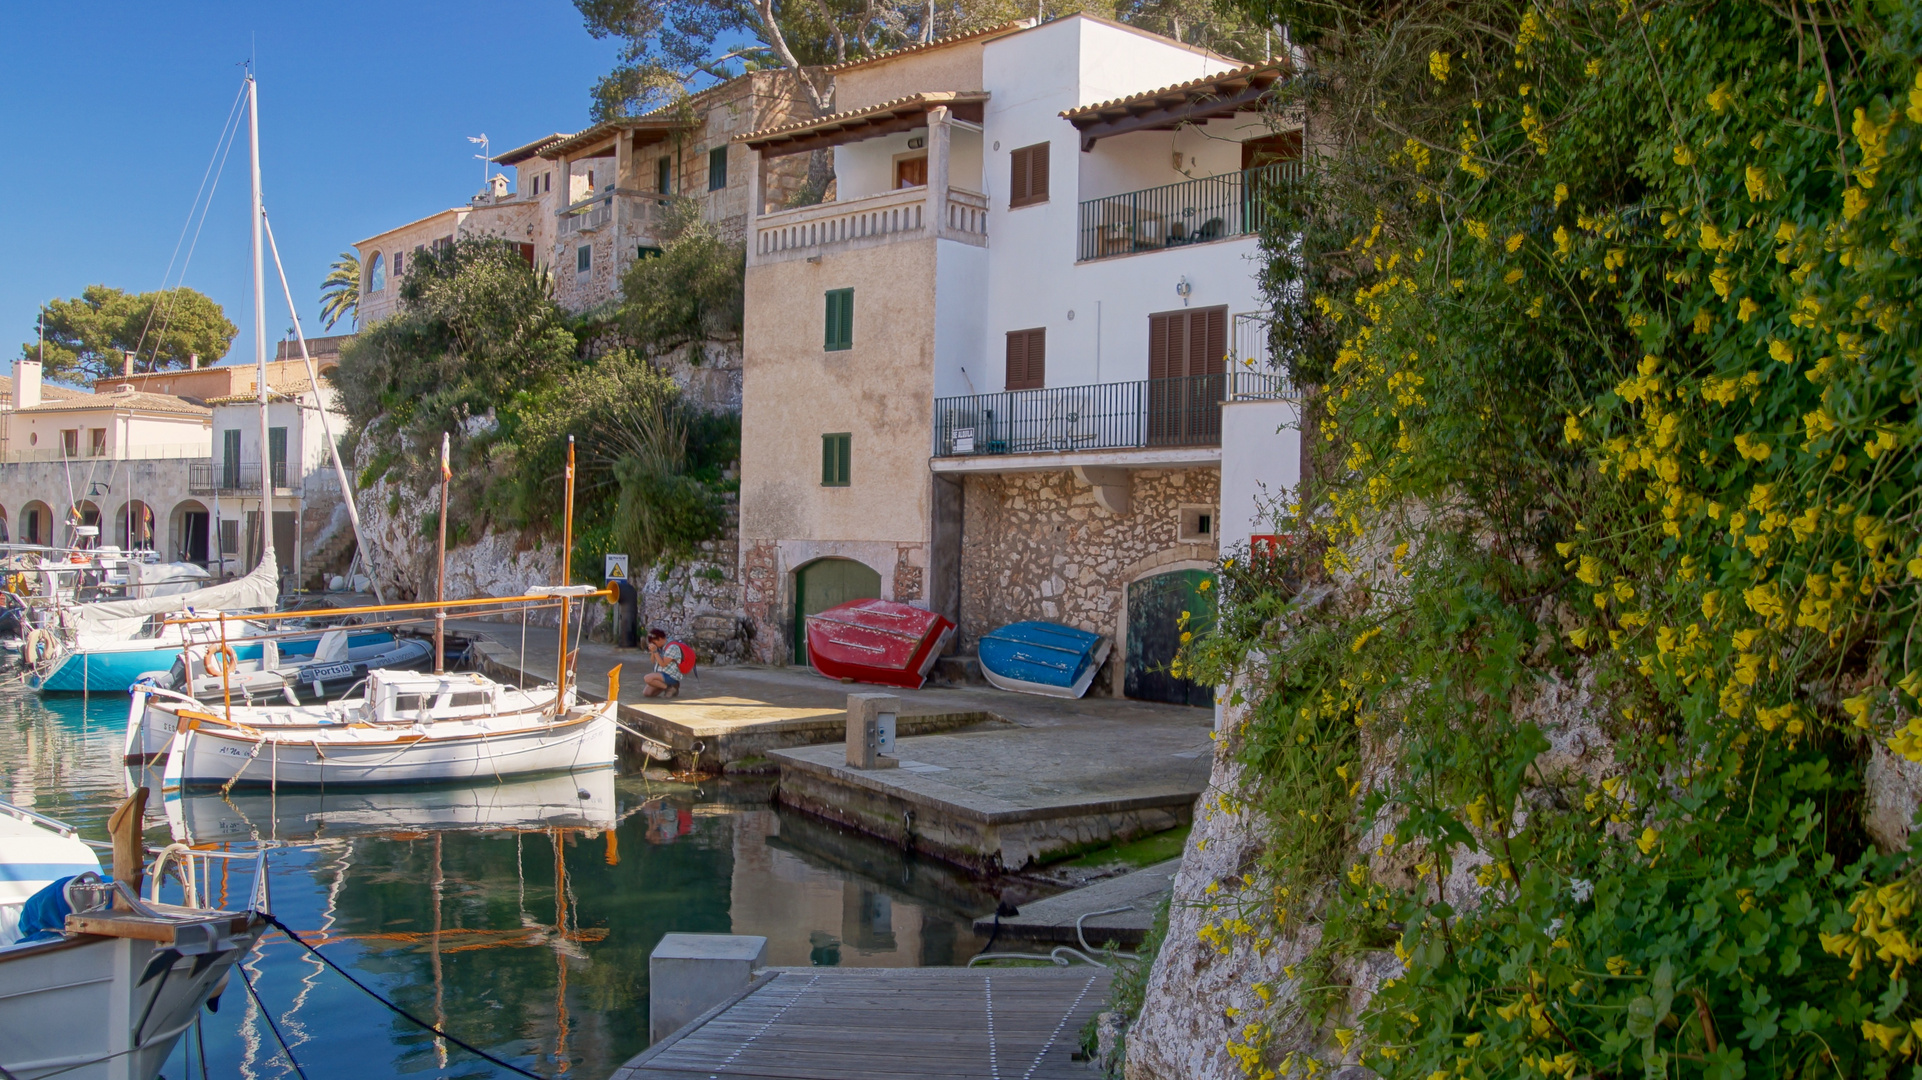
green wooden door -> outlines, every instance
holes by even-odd
[[[880,597],[880,574],[855,560],[832,558],[816,561],[800,568],[796,574],[793,632],[794,663],[806,665],[807,661],[805,646],[805,617],[852,600]]]
[[[1203,707],[1213,706],[1213,688],[1171,674],[1171,665],[1179,652],[1183,612],[1189,612],[1186,631],[1198,633],[1211,626],[1214,618],[1212,572],[1202,570],[1181,570],[1158,575],[1130,584],[1127,589],[1127,639],[1123,691],[1128,698]],[[1203,582],[1211,583],[1206,591],[1200,587]]]

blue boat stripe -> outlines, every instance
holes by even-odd
[[[49,881],[90,871],[99,872],[99,863],[0,863],[0,881],[22,882]]]

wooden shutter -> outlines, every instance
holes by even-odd
[[[1010,155],[1010,186],[1009,207],[1016,208],[1048,201],[1049,187],[1049,144],[1046,142],[1014,150]]]
[[[1188,375],[1219,375],[1223,373],[1227,349],[1227,310],[1224,306],[1192,312],[1191,317],[1191,339],[1193,346],[1189,359]]]
[[[1045,386],[1045,328],[1038,328],[1007,332],[1007,362],[1005,384],[1005,390],[1037,389]]]
[[[835,433],[822,435],[822,486],[849,486],[851,469],[851,433]]]
[[[535,246],[530,243],[519,243],[517,248],[521,257],[530,268],[534,266],[535,256]]]
[[[1181,332],[1185,330],[1185,311],[1150,315],[1149,379],[1168,378],[1182,373],[1180,365],[1178,340]]]
[[[850,350],[852,343],[854,289],[837,289],[826,292],[824,339],[824,348],[828,351]]]

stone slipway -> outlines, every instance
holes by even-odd
[[[1110,942],[1125,946],[1140,945],[1151,927],[1156,906],[1172,892],[1173,878],[1182,861],[1177,858],[1022,905],[1017,915],[1000,917],[997,951],[1011,942],[1039,942],[1078,945],[1076,920],[1087,914],[1125,907],[1131,910],[1089,917],[1081,925],[1088,943],[1097,946]],[[979,935],[995,934],[997,919],[991,915],[977,919],[973,925]]]

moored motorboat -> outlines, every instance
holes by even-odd
[[[58,1077],[86,1080],[152,1080],[204,1004],[221,993],[236,962],[250,950],[265,921],[252,911],[224,911],[201,905],[197,889],[186,890],[182,904],[161,903],[155,893],[144,900],[136,892],[143,869],[135,867],[131,882],[103,880],[97,856],[66,825],[0,802],[0,982],[0,1075],[22,1079]],[[138,808],[128,818],[128,839],[138,851]],[[239,858],[254,862],[257,907],[263,907],[257,853]],[[191,853],[189,860],[228,860],[223,853]],[[175,877],[191,883],[197,876],[192,866],[182,866]],[[35,893],[20,895],[26,885],[39,885]]]
[[[286,640],[266,638],[257,646],[257,655],[244,659],[236,652],[230,661],[218,641],[183,646],[170,669],[143,673],[139,680],[211,703],[233,701],[248,704],[277,698],[299,705],[299,693],[322,699],[331,691],[345,692],[372,670],[414,670],[432,661],[432,646],[420,638],[399,638],[386,631],[358,632],[336,629],[320,634],[317,641],[311,636]]]
[[[552,690],[526,692],[473,673],[425,674],[375,671],[360,696],[319,705],[216,707],[177,697],[151,697],[148,710],[173,717],[176,729],[168,749],[163,784],[168,792],[200,785],[346,786],[470,781],[609,766],[617,761],[614,701],[575,706],[571,690],[558,705]]]
[[[980,639],[979,658],[984,675],[992,685],[1010,691],[1065,698],[1081,698],[1110,652],[1111,642],[1103,635],[1055,623],[1036,621],[1025,621],[1005,625]]]
[[[811,665],[822,675],[833,678],[913,689],[920,688],[949,635],[954,631],[954,623],[938,613],[903,603],[876,599],[866,599],[847,602],[806,617],[807,650]]]

